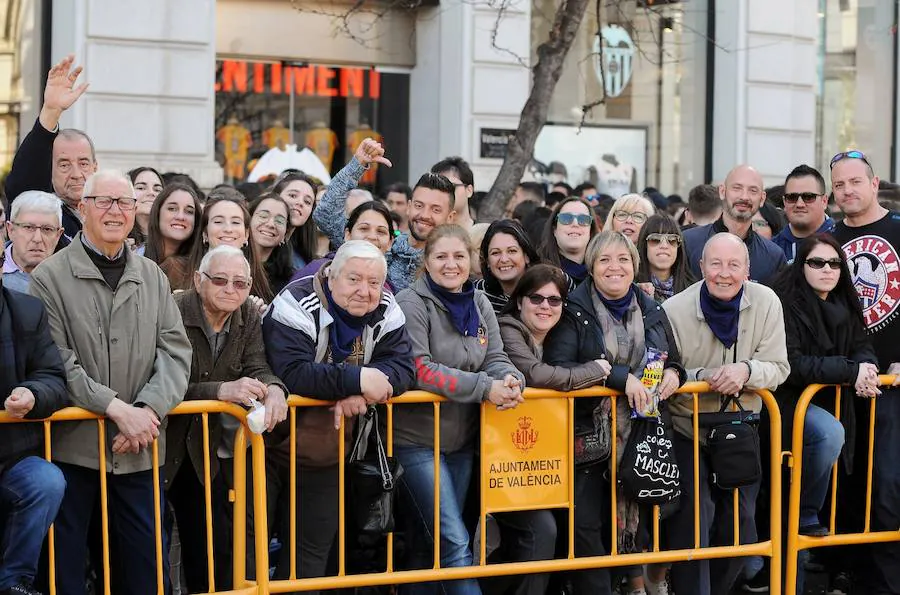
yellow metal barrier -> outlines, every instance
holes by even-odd
[[[832,469],[831,503],[829,530],[831,534],[825,537],[812,537],[799,535],[800,498],[803,457],[803,433],[807,409],[815,395],[824,388],[835,388],[835,418],[840,419],[840,406],[841,392],[845,387],[816,384],[808,387],[800,396],[793,418],[791,460],[791,483],[789,495],[786,547],[785,593],[792,594],[796,591],[798,576],[798,554],[800,550],[831,546],[864,544],[900,541],[900,530],[870,531],[874,459],[875,416],[878,397],[870,399],[869,409],[865,520],[863,532],[836,534],[837,484],[838,462]],[[879,379],[881,386],[890,386],[895,380],[895,376],[881,375]]]
[[[246,447],[249,434],[254,470],[254,486],[262,486],[262,492],[254,488],[254,492],[256,551],[267,551],[265,480],[265,454],[262,438],[246,430],[246,411],[235,405],[218,401],[187,401],[177,406],[168,415],[200,415],[202,419],[204,454],[204,485],[206,513],[208,565],[207,569],[211,593],[215,591],[210,465],[209,414],[229,414],[242,422],[242,429],[237,432],[235,441],[234,532],[234,590],[226,592],[238,595],[248,595],[268,592],[268,556],[256,558],[256,585],[245,581],[246,529]],[[0,411],[0,423],[42,423],[45,443],[44,457],[52,461],[51,424],[95,419],[98,427],[99,473],[101,507],[103,594],[110,595],[109,527],[107,496],[106,457],[106,419],[79,408],[68,407],[43,420],[23,420],[12,418]],[[157,441],[152,442],[152,469],[154,492],[156,575],[159,595],[164,595],[163,568],[163,547],[160,507],[160,465]],[[53,527],[48,536],[49,552],[49,569],[48,573],[51,595],[56,595],[56,556]]]
[[[384,572],[348,575],[346,571],[344,468],[344,423],[340,429],[338,464],[339,483],[338,572],[336,576],[298,579],[296,572],[296,464],[290,465],[290,575],[288,579],[270,581],[265,591],[261,583],[260,593],[275,593],[411,583],[628,566],[634,565],[676,563],[696,560],[751,556],[771,557],[771,594],[779,595],[781,591],[781,419],[777,403],[769,390],[757,391],[769,413],[772,446],[768,458],[771,474],[770,539],[753,544],[740,545],[738,491],[734,489],[734,543],[726,546],[701,547],[699,469],[699,394],[708,391],[707,383],[688,383],[678,393],[692,395],[694,415],[694,548],[678,550],[659,550],[659,508],[654,506],[652,551],[625,555],[617,552],[616,493],[616,465],[611,465],[612,519],[612,555],[576,558],[574,552],[574,487],[570,484],[568,509],[569,533],[568,553],[565,559],[493,564],[486,564],[484,544],[485,508],[483,498],[481,509],[482,544],[477,564],[469,567],[441,568],[440,563],[440,495],[439,482],[440,406],[445,400],[427,392],[413,391],[387,402],[387,448],[389,457],[393,450],[393,407],[414,403],[432,403],[434,408],[435,502],[434,568],[400,571],[394,570],[392,533],[387,536],[387,549]],[[615,399],[621,396],[613,390],[598,387],[566,393],[535,389],[525,390],[526,399],[568,399],[570,426],[574,416],[574,399],[585,397],[612,397],[612,461],[616,461],[616,414]],[[290,412],[291,461],[296,461],[296,411],[297,407],[330,406],[331,402],[291,396],[288,401]],[[257,533],[257,567],[261,567],[261,558],[267,558],[267,550],[262,548]],[[265,499],[265,485],[254,485],[255,501]],[[574,462],[569,456],[569,483],[574,484]]]

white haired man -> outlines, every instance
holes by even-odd
[[[3,272],[3,286],[11,290],[27,293],[31,274],[35,267],[52,255],[63,232],[61,202],[55,195],[40,191],[28,191],[21,194],[13,204],[9,219],[5,225],[10,242],[4,253]]]
[[[69,399],[75,405],[108,417],[105,468],[101,470],[97,442],[97,425],[95,421],[72,422],[53,428],[53,457],[65,476],[67,488],[56,523],[56,548],[65,554],[56,558],[57,593],[61,595],[85,595],[84,564],[87,555],[90,520],[99,499],[99,471],[106,474],[108,512],[117,542],[125,547],[111,551],[113,560],[127,586],[114,585],[112,591],[143,595],[157,594],[157,563],[162,564],[164,580],[168,582],[167,556],[158,562],[155,553],[155,524],[162,522],[154,513],[154,490],[159,488],[153,482],[151,442],[158,439],[160,461],[165,461],[165,416],[185,397],[193,352],[166,277],[155,263],[129,251],[125,242],[134,224],[136,201],[131,181],[119,172],[101,171],[86,180],[79,209],[84,225],[69,246],[50,257],[33,271],[30,292],[44,302],[49,318],[52,336],[62,355],[67,374]]]
[[[409,390],[416,380],[410,340],[405,327],[406,319],[391,293],[385,290],[386,260],[380,249],[364,240],[349,240],[340,247],[331,262],[324,265],[317,274],[292,282],[276,297],[263,320],[263,333],[271,368],[292,393],[336,402],[332,413],[324,408],[306,408],[297,415],[297,483],[306,487],[298,494],[297,513],[298,530],[297,565],[300,578],[323,576],[331,547],[338,530],[338,427],[341,415],[351,418],[366,411],[367,404],[378,403]],[[289,440],[267,451],[273,469],[266,475],[270,501],[287,492],[290,460],[284,455],[290,452]],[[290,565],[290,548],[284,547],[277,563],[276,576],[285,577]],[[286,511],[280,517],[289,522],[281,526],[282,536],[290,531],[289,516]],[[349,428],[344,437],[349,440],[352,433]],[[290,501],[282,496],[281,503]]]

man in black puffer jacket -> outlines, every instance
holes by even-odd
[[[59,468],[41,457],[43,448],[43,429],[41,424],[27,423],[5,423],[0,428],[0,504],[7,514],[0,516],[3,537],[0,546],[3,556],[0,560],[0,595],[10,594],[25,595],[36,594],[32,587],[43,540],[58,511],[65,489],[65,481]],[[66,375],[59,352],[50,335],[47,315],[41,302],[32,296],[0,288],[0,395],[4,400],[6,418],[42,419],[51,415],[66,404]]]

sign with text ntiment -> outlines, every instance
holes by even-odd
[[[490,402],[484,405],[484,436],[481,460],[487,511],[493,512],[563,507],[568,505],[569,465],[569,443],[568,404],[565,399],[528,400],[511,410],[499,411]]]

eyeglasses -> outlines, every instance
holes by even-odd
[[[287,227],[287,220],[284,216],[276,215],[273,217],[269,211],[262,210],[257,212],[253,214],[259,221],[264,223],[267,222],[271,219],[277,227]]]
[[[569,225],[576,224],[583,227],[590,226],[593,220],[593,219],[590,215],[569,213],[561,213],[557,215],[557,223],[564,225]]]
[[[681,244],[681,238],[678,234],[670,233],[652,233],[647,235],[646,241],[651,244],[660,244],[664,242],[668,244],[676,247]]]
[[[825,259],[818,257],[807,258],[805,262],[810,268],[818,270],[823,269],[827,265],[833,270],[840,270],[842,262],[840,258]]]
[[[811,204],[818,200],[821,196],[820,194],[813,192],[804,192],[800,193],[789,193],[783,195],[783,202],[789,204],[795,204],[798,200],[802,200],[804,203]]]
[[[96,207],[102,210],[107,210],[111,208],[114,203],[118,204],[121,211],[130,211],[134,209],[137,202],[135,198],[131,197],[92,196],[85,196],[85,200],[93,200]]]
[[[755,228],[759,228],[770,227],[770,224],[764,219],[753,219],[751,224]]]
[[[641,212],[628,212],[623,210],[615,211],[614,218],[621,222],[627,221],[630,217],[636,224],[643,224],[648,218],[646,214]]]
[[[545,301],[547,302],[550,307],[559,307],[563,301],[562,297],[558,296],[546,296],[537,293],[526,296],[529,301],[532,305],[539,306]]]
[[[865,155],[860,151],[856,150],[838,153],[831,159],[830,164],[830,169],[833,169],[836,163],[842,160],[847,158],[854,159],[858,159],[862,161],[871,168],[872,166],[868,161]]]
[[[201,274],[211,281],[215,287],[226,287],[230,282],[235,290],[240,291],[248,289],[251,285],[251,280],[234,279],[230,281],[228,278],[216,276],[214,277],[204,272]]]
[[[32,235],[34,232],[39,230],[43,237],[50,238],[58,232],[59,227],[47,225],[39,226],[27,223],[10,222],[15,228],[23,230],[27,234]]]

